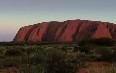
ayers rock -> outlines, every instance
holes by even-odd
[[[116,24],[111,23],[107,22],[95,21],[83,20],[79,20],[79,19],[77,20],[69,20],[62,22],[53,21],[49,22],[45,22],[32,25],[27,26],[20,28],[20,29],[16,35],[16,37],[14,39],[15,42],[32,41],[30,42],[73,42],[77,41],[77,42],[85,39],[92,38],[97,38],[106,37],[116,40]]]

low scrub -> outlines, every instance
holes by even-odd
[[[96,38],[84,40],[79,42],[79,46],[85,46],[87,45],[96,46],[94,45],[99,46],[111,46],[109,47],[114,46],[115,46],[115,40],[110,39],[110,38],[105,37],[103,38]]]

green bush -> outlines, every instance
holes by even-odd
[[[85,46],[90,44],[92,47],[92,45],[95,46],[95,45],[100,46],[114,46],[115,45],[115,41],[109,38],[105,37],[101,38],[96,38],[84,40],[79,42],[79,46]]]
[[[42,52],[38,52],[38,53],[33,55],[33,56],[30,57],[30,61],[29,64],[34,65],[45,63],[46,63],[46,61],[47,57],[45,53],[41,51]]]
[[[18,67],[21,63],[20,62],[20,58],[16,57],[8,57],[0,60],[0,65],[4,67]]]
[[[112,58],[113,56],[113,61],[116,62],[116,47],[111,48],[112,50],[112,56],[113,54]]]
[[[26,66],[21,66],[19,67],[20,73],[46,73],[46,67],[42,64],[38,64],[36,65],[32,65],[28,67]]]
[[[79,58],[77,58],[77,54],[69,53],[64,52],[60,50],[50,50],[50,53],[48,53],[48,61],[47,65],[48,63],[47,68],[47,73],[75,73],[77,71],[81,64],[79,63],[81,63]]]
[[[6,49],[5,56],[20,56],[22,53],[22,51],[18,49],[8,49],[7,51]]]
[[[96,39],[96,42],[95,43],[100,46],[114,46],[115,42],[115,41],[109,38],[104,38],[106,37],[102,38]]]
[[[5,51],[5,48],[4,47],[0,47],[0,56],[3,56]]]
[[[74,51],[77,51],[88,54],[93,50],[93,48],[88,46],[81,46],[79,47],[75,46],[74,49]]]
[[[95,53],[98,55],[97,60],[102,61],[111,61],[109,62],[113,61],[113,60],[115,56],[113,50],[109,48],[105,47],[102,47],[97,49],[96,48]]]
[[[75,73],[79,68],[82,64],[83,63],[82,61],[82,57],[78,55],[76,54],[78,53],[69,53],[60,49],[56,49],[52,48],[54,49],[39,49],[35,51],[35,52],[31,54],[31,52],[28,56],[24,56],[21,58],[21,62],[25,61],[24,60],[27,62],[23,63],[20,64],[27,64],[27,67],[23,66],[25,67],[22,67],[18,68],[22,71],[20,72],[29,73]],[[30,58],[25,58],[28,57]],[[27,60],[29,61],[26,61]]]

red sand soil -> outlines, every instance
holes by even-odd
[[[14,67],[9,67],[6,69],[0,69],[0,73],[19,73],[19,70]]]
[[[87,70],[96,70],[97,68],[101,68],[103,70],[108,70],[108,69],[111,64],[107,62],[90,62],[86,64],[88,65],[84,68],[78,69],[80,70],[76,73],[87,73]]]

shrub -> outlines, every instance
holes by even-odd
[[[66,51],[66,53],[69,49],[70,48],[65,45],[63,45],[61,49],[62,51]]]
[[[93,48],[88,46],[84,46],[76,47],[75,45],[74,50],[75,51],[77,51],[88,54],[89,53],[93,50]]]
[[[0,60],[0,65],[4,67],[18,67],[21,63],[20,62],[20,58],[14,57],[8,57]]]
[[[25,66],[21,66],[19,67],[20,73],[46,73],[46,67],[42,64],[38,64],[36,65],[32,65],[29,67]]]
[[[30,55],[28,56],[31,57],[27,60],[30,60],[26,63],[24,63],[29,65],[26,67],[21,67],[20,70],[25,73],[30,72],[30,73],[32,72],[37,73],[35,72],[40,73],[75,73],[82,64],[80,63],[83,63],[80,58],[81,57],[77,56],[77,53],[70,53],[57,49],[39,49],[36,51],[37,52],[32,55],[34,56]]]
[[[96,42],[95,43],[100,46],[114,46],[115,42],[115,41],[109,38],[104,38],[106,37],[102,38],[96,39]]]
[[[111,48],[112,50],[112,56],[113,54],[112,58],[113,56],[113,61],[116,62],[116,47]]]
[[[115,56],[112,50],[112,49],[104,47],[102,47],[98,49],[97,48],[95,52],[98,56],[97,60],[104,61],[113,61],[113,60]]]
[[[43,51],[39,52],[36,54],[35,54],[32,56],[30,58],[29,64],[34,65],[45,63],[46,63],[47,56],[44,54],[44,51],[42,52]]]
[[[22,51],[18,49],[8,49],[7,51],[6,49],[5,55],[8,56],[20,56],[22,53]]]
[[[5,51],[5,48],[4,47],[0,47],[0,56],[3,56]]]
[[[93,46],[97,45],[98,46],[114,46],[115,45],[115,41],[109,38],[105,37],[101,38],[96,38],[84,40],[79,42],[79,46],[85,46],[89,44],[91,44],[91,47],[93,44]]]
[[[47,68],[47,73],[75,73],[77,71],[81,64],[80,65],[80,60],[81,59],[77,58],[77,55],[72,53],[67,53],[60,50],[52,50],[48,55],[48,61],[47,65],[48,63]]]

